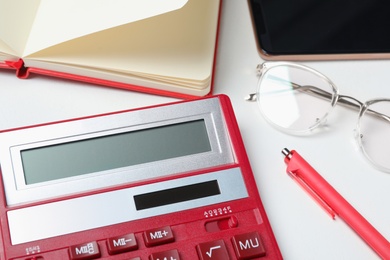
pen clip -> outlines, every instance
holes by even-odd
[[[293,172],[288,172],[290,177],[300,185],[316,202],[329,214],[332,219],[336,219],[335,218],[337,214],[318,194],[306,184],[306,182],[295,173]]]

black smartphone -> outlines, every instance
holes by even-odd
[[[390,58],[390,1],[385,0],[268,0],[248,0],[260,54],[266,60],[304,60],[355,59]]]

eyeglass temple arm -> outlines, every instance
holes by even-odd
[[[293,87],[294,90],[303,91],[309,94],[331,101],[333,98],[333,94],[317,87],[308,85],[302,86],[296,83],[284,80],[277,77],[271,76],[271,78],[280,82],[284,82],[287,86],[287,84]],[[363,103],[355,98],[349,96],[343,95],[339,95],[337,102],[342,105],[352,108],[359,111],[363,107]],[[370,109],[368,109],[367,112],[375,116],[390,122],[390,117],[383,114]],[[250,93],[245,99],[248,101],[257,101],[257,93]],[[349,100],[355,101],[353,102]]]

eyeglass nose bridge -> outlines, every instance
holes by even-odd
[[[358,114],[359,119],[360,119],[365,111],[366,111],[371,114],[387,121],[390,122],[390,117],[386,115],[380,113],[374,110],[372,110],[368,108],[371,102],[375,102],[378,100],[371,100],[364,103],[353,97],[345,95],[339,95],[339,98],[337,102],[341,105],[343,105],[356,110],[359,111],[359,116]],[[362,134],[358,134],[358,131],[354,131],[356,132],[355,136],[359,142],[362,137],[363,137]],[[355,130],[358,130],[358,124]]]
[[[346,107],[351,108],[359,112],[359,116],[360,118],[364,105],[364,103],[357,99],[351,96],[345,95],[339,95],[338,98],[337,103],[341,105]],[[362,137],[359,131],[358,126],[357,124],[353,130],[353,136],[359,146],[360,146],[361,139]]]
[[[339,95],[338,98],[337,103],[341,105],[348,106],[346,107],[352,108],[360,112],[362,109],[364,105],[364,103],[357,99],[351,96],[345,95]]]

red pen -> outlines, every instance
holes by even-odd
[[[390,243],[349,203],[312,167],[294,150],[290,151],[286,148],[281,151],[285,157],[285,161],[287,165],[287,173],[323,207],[331,215],[333,219],[338,216],[346,222],[382,259],[390,260]]]

